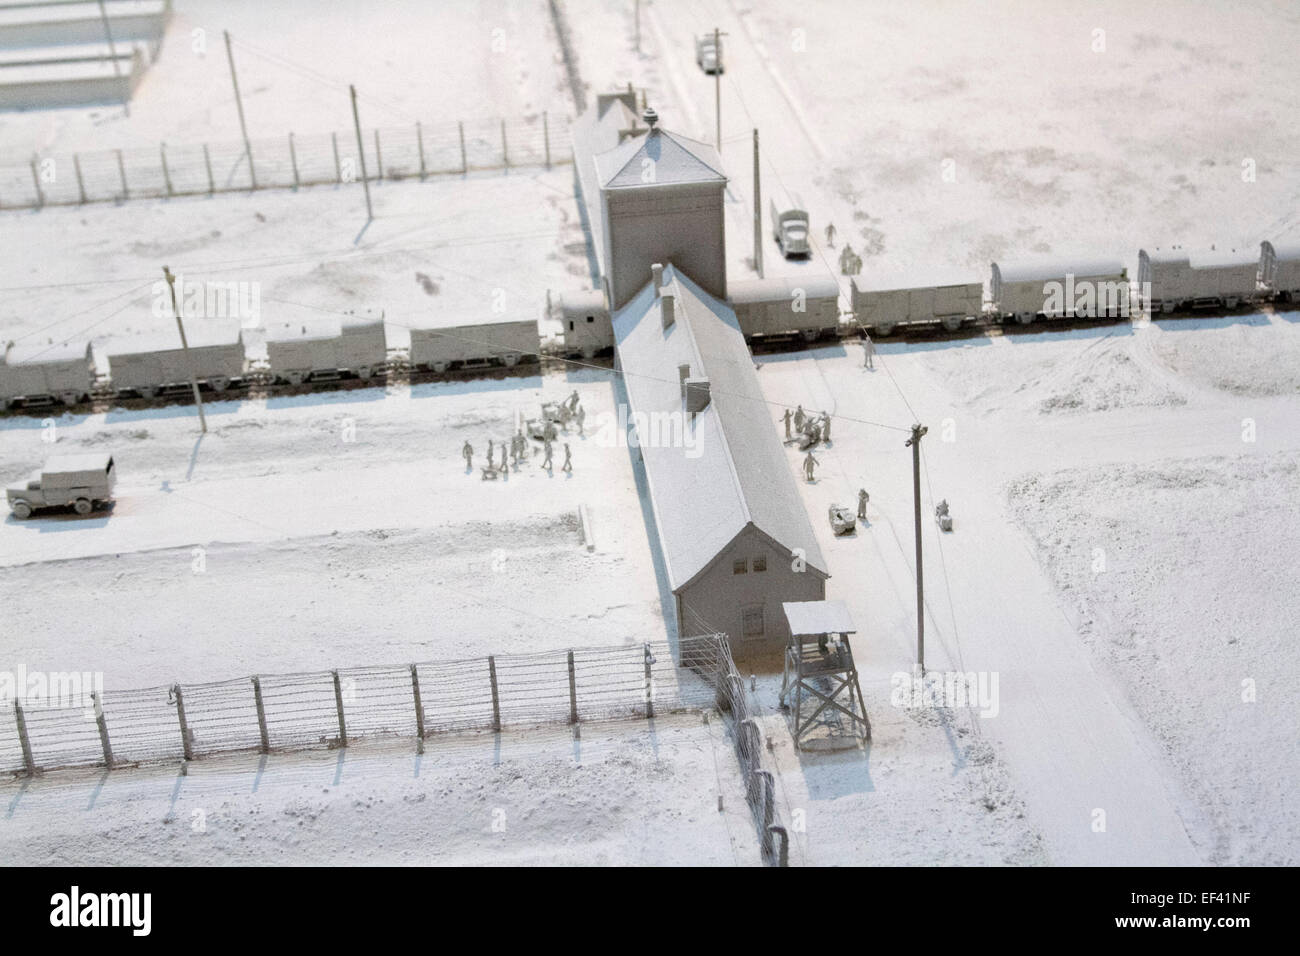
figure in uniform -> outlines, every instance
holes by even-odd
[[[830,443],[830,424],[831,420],[829,414],[823,410],[821,418],[821,440]]]
[[[467,472],[472,472],[472,461],[473,449],[468,440],[463,444],[462,455],[465,459]]]
[[[792,425],[792,412],[787,408],[784,412],[783,418],[785,431],[785,439],[787,442],[792,440],[791,423]]]
[[[583,436],[584,432],[583,432],[586,415],[585,408],[580,405],[579,404],[576,415],[576,419],[579,435]]]
[[[866,520],[866,508],[869,498],[868,492],[864,489],[860,489],[858,493],[858,499],[857,518]]]
[[[863,340],[864,356],[864,368],[873,369],[874,344],[868,335]]]
[[[806,418],[806,417],[801,405],[798,405],[793,418],[795,429],[799,431],[803,430]]]
[[[494,446],[493,441],[489,438],[487,449],[487,467],[490,469],[494,469]]]
[[[810,450],[804,460],[803,466],[807,482],[812,482],[814,479],[814,468],[821,463],[814,457]]]
[[[565,458],[561,470],[568,473],[572,473],[571,452],[569,444],[566,442],[564,445]]]
[[[854,254],[850,245],[847,242],[845,246],[842,250],[839,259],[842,274],[847,275],[852,275],[852,269]]]
[[[832,223],[828,223],[825,229],[826,240],[827,246],[833,248],[834,242],[835,227]]]
[[[548,438],[544,440],[544,461],[539,466],[551,471],[553,465],[552,461],[553,449],[551,440]]]

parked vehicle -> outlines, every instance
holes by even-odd
[[[210,323],[191,323],[187,326],[188,358],[176,334],[154,335],[114,340],[107,349],[113,388],[120,393],[129,392],[151,399],[168,390],[189,387],[192,363],[197,381],[220,393],[243,379],[247,372],[247,362],[242,330],[238,323]]]
[[[114,460],[111,454],[95,453],[53,456],[49,459],[42,470],[34,473],[28,481],[10,485],[5,490],[10,509],[17,519],[26,519],[38,508],[71,506],[78,515],[88,515],[96,506],[112,500],[116,479]]]
[[[935,274],[924,284],[909,284],[915,281],[904,277],[884,278],[874,275],[852,277],[851,303],[855,321],[867,331],[880,336],[889,336],[898,326],[925,325],[942,325],[947,331],[955,331],[968,321],[976,321],[983,312],[983,284],[966,276]]]
[[[721,74],[724,70],[722,63],[720,42],[714,34],[710,33],[695,38],[696,57],[697,65],[707,74]]]
[[[1261,265],[1261,255],[1233,250],[1228,252],[1190,253],[1176,248],[1169,250],[1139,250],[1138,284],[1144,298],[1149,295],[1148,306],[1151,312],[1170,312],[1180,309],[1224,308],[1231,309],[1241,304],[1256,301],[1261,295],[1258,282]]]
[[[440,373],[453,368],[477,368],[497,365],[512,367],[526,357],[536,357],[540,352],[540,335],[536,320],[509,320],[470,325],[433,328],[411,328],[410,333],[410,361],[412,366]]]
[[[96,372],[90,343],[83,343],[18,347],[11,345],[0,358],[0,408],[19,404],[30,406],[60,402],[69,406],[85,400],[93,390]]]
[[[381,314],[377,316],[292,322],[266,328],[266,341],[268,362],[275,382],[296,385],[313,381],[328,381],[350,376],[367,380],[386,369],[387,347],[384,322]]]
[[[832,504],[828,510],[828,517],[835,535],[846,535],[854,532],[856,527],[856,514],[852,509]]]
[[[991,266],[990,295],[994,317],[1027,325],[1039,318],[1084,318],[1121,317],[1129,315],[1129,280],[1126,267],[1117,260],[1034,260],[1021,263]]]
[[[770,213],[773,235],[784,257],[809,255],[811,250],[809,242],[809,215],[797,196],[791,198],[791,204],[782,210],[774,199],[770,199]]]

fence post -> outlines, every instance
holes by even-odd
[[[508,147],[506,129],[506,123],[503,117],[501,121],[501,133],[503,153],[503,160],[505,168],[509,169]]]
[[[294,135],[292,131],[288,134],[290,157],[294,180],[294,188],[297,189],[300,185],[299,173],[296,158],[296,151],[294,143]]]
[[[423,753],[425,734],[424,712],[422,703],[418,673],[418,668],[417,664],[410,664],[410,670],[414,700],[417,731],[419,741],[418,752]]]
[[[184,708],[183,693],[180,685],[176,684],[172,687],[176,700],[178,716],[182,739],[184,757],[187,761],[193,759],[193,754],[191,741]]]
[[[374,137],[376,153],[377,177],[377,181],[383,181],[383,173],[382,156],[380,138],[380,132],[377,126],[374,130]]]
[[[644,650],[644,686],[646,706],[646,717],[651,718],[655,717],[653,698],[653,686],[651,670],[653,659],[649,642],[643,644]]]
[[[45,203],[45,199],[43,191],[41,187],[37,165],[37,158],[35,154],[30,162],[30,166],[37,198],[38,207],[43,207]]]
[[[87,198],[84,185],[84,181],[79,161],[79,155],[74,153],[73,158],[74,169],[77,178],[80,201],[83,204],[87,202]]]
[[[492,699],[493,715],[493,730],[499,732],[501,728],[500,721],[499,693],[496,669],[494,656],[489,656],[488,660]]]
[[[468,170],[463,121],[458,121],[458,127],[460,147],[462,162],[462,175],[467,174]]]
[[[112,769],[114,763],[110,740],[106,724],[106,720],[101,701],[97,692],[91,692],[91,698],[94,703],[96,721],[101,743],[106,768]]]
[[[122,151],[117,148],[116,153],[117,162],[119,169],[123,193],[123,200],[129,199],[129,192]]]
[[[24,715],[20,701],[15,697],[14,706],[18,733],[26,772],[30,776],[35,775],[36,769],[31,748]]]
[[[332,673],[336,700],[340,742],[340,746],[345,748],[347,745],[347,739],[342,692],[339,673],[336,669]]]
[[[567,656],[568,677],[570,702],[570,724],[577,724],[579,720],[577,707],[576,688],[575,666],[574,651],[569,649]]]
[[[426,176],[426,170],[425,157],[422,136],[422,128],[421,123],[417,121],[416,125],[417,135],[417,141],[420,169],[420,177],[422,181]]]
[[[264,703],[259,677],[253,676],[251,680],[253,685],[259,730],[260,740],[260,752],[264,754],[269,753],[269,737],[266,719]]]
[[[336,169],[336,182],[342,184],[341,167],[336,133],[331,133],[333,152]]]
[[[544,144],[545,156],[545,165],[548,170],[551,168],[551,163],[549,139],[549,130],[548,115],[545,110],[542,117],[543,121]]]
[[[170,178],[165,151],[165,143],[160,143],[160,154],[161,164],[166,190],[169,197],[173,196],[173,186]]]
[[[208,145],[205,143],[203,146],[203,150],[205,165],[209,186],[209,196],[215,194],[215,184]]]

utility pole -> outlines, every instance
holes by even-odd
[[[350,91],[352,108],[361,168],[361,176],[365,192],[368,217],[368,221],[373,220],[373,212],[364,156],[364,149],[357,103],[357,97],[354,84],[349,86]]]
[[[716,131],[716,142],[717,150],[721,153],[722,140],[721,135],[720,100],[720,80],[722,69],[722,53],[720,43],[720,38],[722,34],[716,26],[714,32],[715,74],[715,109]]]
[[[250,141],[247,132],[245,116],[234,63],[229,31],[223,31],[225,44],[241,129],[241,133],[244,141],[249,167],[251,186],[255,190],[257,186]]]
[[[912,427],[911,436],[905,445],[912,447],[914,502],[914,524],[916,567],[917,601],[917,662],[921,675],[924,676],[924,612],[920,488],[920,440],[928,431],[927,427],[915,423]]]
[[[640,24],[640,0],[634,0],[635,39],[635,48],[638,53],[640,52],[641,35]]]
[[[759,277],[763,278],[762,239],[761,196],[759,155],[759,134],[756,127],[753,131],[753,209],[754,231],[754,265]]]
[[[206,434],[206,421],[203,405],[194,367],[188,348],[188,344],[178,303],[175,287],[175,277],[164,264],[163,271],[170,290],[170,295],[188,370],[194,398],[198,412],[202,433]]]

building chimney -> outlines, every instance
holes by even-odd
[[[648,127],[652,129],[656,126],[658,119],[657,112],[651,107],[646,106],[641,117]]]
[[[673,293],[669,291],[664,291],[660,297],[660,303],[663,329],[666,331],[674,324],[675,318],[675,297]]]
[[[710,399],[710,387],[709,380],[705,378],[688,378],[685,383],[686,401],[686,410],[689,414],[694,415],[703,410],[708,406]]]
[[[661,294],[662,278],[663,268],[662,264],[656,263],[651,265],[652,277],[652,284],[654,288],[655,296],[657,299]]]

